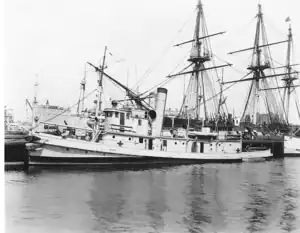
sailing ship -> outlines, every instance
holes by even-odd
[[[174,45],[176,46],[180,46],[188,44],[192,44],[190,55],[188,59],[189,65],[183,69],[178,73],[167,76],[171,79],[180,76],[191,75],[187,87],[185,91],[180,109],[178,113],[175,117],[170,116],[166,116],[164,123],[164,126],[170,128],[174,131],[174,128],[188,127],[190,131],[194,131],[194,134],[201,135],[201,130],[208,132],[216,132],[213,134],[217,135],[216,131],[232,131],[234,128],[234,123],[232,115],[228,111],[226,104],[226,98],[223,94],[222,86],[223,74],[220,76],[218,69],[230,66],[233,65],[228,63],[219,65],[216,65],[215,57],[211,49],[210,38],[215,36],[224,34],[224,31],[212,34],[208,34],[208,32],[202,2],[199,0],[197,6],[197,14],[193,39]],[[219,86],[220,92],[217,94],[217,87]]]
[[[240,122],[244,127],[248,127],[255,130],[264,132],[265,131],[271,132],[273,131],[286,132],[289,130],[286,115],[285,107],[284,107],[280,92],[277,87],[273,88],[274,86],[278,86],[277,77],[295,74],[296,72],[290,70],[286,73],[275,73],[275,68],[269,47],[275,45],[288,42],[288,40],[278,41],[279,42],[268,43],[261,4],[258,5],[257,21],[253,48],[252,47],[231,52],[228,54],[234,54],[247,51],[252,51],[252,56],[250,65],[247,68],[249,72],[240,80],[223,82],[227,84],[243,82],[250,82],[242,115]]]
[[[273,89],[283,89],[283,100],[285,112],[288,125],[290,122],[290,105],[292,98],[291,98],[294,93],[294,101],[295,105],[298,115],[298,119],[300,119],[300,107],[297,93],[297,89],[300,85],[295,84],[295,81],[298,80],[298,73],[290,74],[296,71],[293,67],[300,64],[292,64],[291,57],[292,57],[293,39],[292,29],[291,24],[289,24],[288,35],[288,41],[286,61],[286,65],[278,68],[284,68],[286,71],[286,75],[282,79],[283,85]],[[300,156],[300,137],[297,137],[297,131],[293,134],[290,129],[289,134],[284,137],[285,142],[284,149],[284,156]],[[289,16],[286,20],[287,22],[290,21]]]

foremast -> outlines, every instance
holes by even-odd
[[[192,118],[200,120],[200,108],[203,104],[203,113],[206,120],[209,116],[209,110],[215,113],[220,112],[219,105],[217,98],[213,98],[212,102],[212,108],[209,109],[208,102],[209,97],[216,95],[214,88],[213,80],[211,79],[206,71],[232,65],[228,64],[217,66],[216,67],[213,61],[213,67],[207,67],[206,64],[212,60],[212,52],[210,46],[209,37],[210,37],[226,33],[224,32],[215,33],[209,35],[207,29],[206,23],[204,15],[203,6],[200,0],[198,0],[196,21],[193,39],[188,41],[177,44],[175,46],[183,45],[188,43],[192,43],[192,48],[190,52],[190,56],[188,60],[190,63],[187,67],[182,70],[183,72],[167,76],[170,78],[175,76],[182,75],[191,74],[191,77],[187,86],[183,99],[179,114],[180,117],[188,118]],[[191,67],[193,71],[184,71]],[[210,92],[211,96],[208,96],[208,92]]]

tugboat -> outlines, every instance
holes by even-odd
[[[117,101],[113,101],[111,108],[102,109],[105,115],[104,122],[97,121],[92,130],[90,139],[79,139],[70,135],[75,132],[69,131],[69,135],[56,136],[42,133],[34,133],[31,138],[31,142],[26,145],[29,151],[29,165],[38,166],[52,166],[66,165],[79,166],[97,165],[106,166],[128,166],[161,164],[159,165],[190,164],[212,162],[237,162],[248,161],[254,159],[267,159],[272,157],[270,150],[266,150],[258,152],[242,152],[241,141],[215,140],[204,140],[189,137],[187,131],[183,137],[174,137],[163,136],[162,133],[164,114],[167,96],[167,89],[163,88],[158,88],[155,97],[155,108],[148,105],[145,100],[109,75],[104,72],[103,68],[99,68],[89,63],[95,70],[101,74],[98,84],[99,100],[101,100],[102,88],[102,80],[103,75],[113,82],[126,90],[130,100],[134,102],[135,106],[118,108]],[[102,110],[98,104],[97,112]]]

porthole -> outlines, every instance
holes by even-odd
[[[67,151],[69,151],[69,148],[66,148]]]
[[[185,145],[185,143],[182,143],[182,145]]]
[[[177,145],[177,142],[175,142],[175,145]]]
[[[131,141],[131,138],[129,136],[129,141]]]
[[[115,138],[115,135],[113,135],[112,138]]]
[[[228,145],[231,146],[231,144]]]
[[[88,151],[85,151],[86,154],[88,154]]]
[[[209,145],[212,146],[212,144]]]

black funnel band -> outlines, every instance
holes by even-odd
[[[149,114],[150,118],[154,120],[156,117],[157,116],[156,111],[152,110],[150,110],[148,114]]]
[[[167,94],[168,90],[165,88],[161,88],[161,87],[157,89],[158,94],[159,92],[162,93]]]

